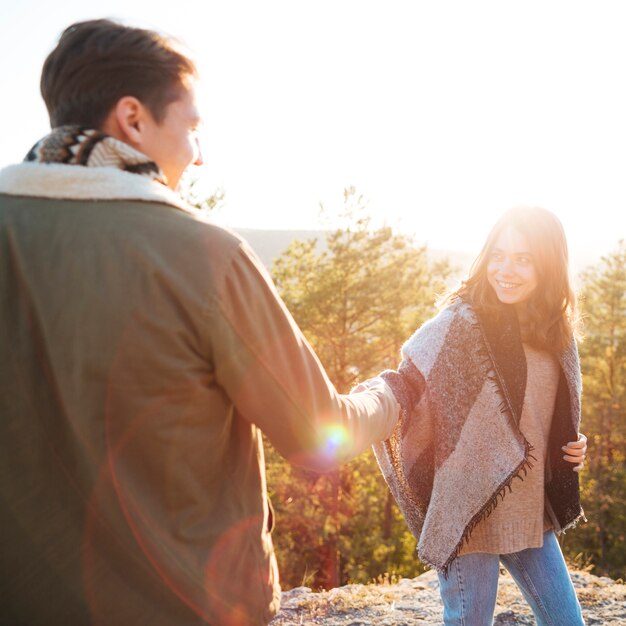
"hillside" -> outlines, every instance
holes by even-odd
[[[310,589],[302,587],[282,593],[282,610],[272,622],[271,626],[317,625],[322,626],[418,626],[441,625],[443,620],[436,573],[429,571],[414,579],[402,579],[396,584],[350,585],[321,593],[312,593]],[[587,625],[626,626],[626,586],[610,579],[597,577],[587,572],[573,571],[572,578],[582,605],[584,619]],[[511,577],[506,573],[501,575],[494,624],[498,626],[534,625],[535,621],[529,608]]]
[[[303,240],[317,237],[320,250],[324,249],[324,238],[327,232],[323,230],[274,230],[237,228],[236,232],[246,239],[268,269],[271,269],[272,261],[280,255],[288,246],[295,239]],[[469,268],[474,258],[475,254],[462,251],[432,248],[428,248],[428,255],[430,259],[435,261],[447,257],[455,271],[454,279],[462,276]],[[575,278],[581,270],[598,261],[596,256],[589,254],[582,254],[573,252],[571,260],[573,274]]]
[[[318,248],[323,251],[325,244],[324,239],[327,231],[321,230],[269,230],[239,228],[235,230],[245,239],[267,267],[271,269],[272,261],[280,255],[293,240],[304,240],[314,238],[318,238]],[[460,271],[467,270],[474,256],[468,253],[448,250],[434,249],[428,248],[428,255],[433,260],[438,260],[447,257],[453,266]]]
[[[317,238],[320,243],[320,249],[323,249],[324,237],[327,231],[319,230],[271,230],[236,228],[236,232],[244,238],[250,245],[268,269],[271,269],[272,262],[287,248],[292,241]]]

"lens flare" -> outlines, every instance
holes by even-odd
[[[342,447],[348,443],[349,436],[347,430],[343,426],[334,424],[336,425],[330,425],[325,428],[324,437],[324,449],[326,453],[330,455],[339,453]]]

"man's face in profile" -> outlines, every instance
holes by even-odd
[[[158,123],[150,116],[146,126],[141,150],[161,168],[167,179],[169,188],[176,189],[183,173],[190,164],[201,165],[202,161],[197,135],[197,131],[201,121],[196,102],[194,85],[190,82],[185,88],[181,97],[168,105],[165,112],[165,117]]]

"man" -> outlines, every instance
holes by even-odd
[[[271,515],[266,495],[261,430],[288,460],[314,469],[330,469],[391,434],[399,408],[384,382],[354,396],[339,396],[277,294],[273,284],[245,243],[234,235],[202,220],[173,193],[186,166],[200,159],[195,130],[200,119],[194,100],[195,65],[170,40],[151,32],[100,20],[70,25],[44,64],[41,84],[53,131],[30,150],[25,162],[0,171],[0,344],[4,353],[0,370],[0,430],[1,622],[9,624],[186,625],[241,626],[266,624],[279,607],[279,586],[270,533]],[[337,428],[344,431],[338,446]]]

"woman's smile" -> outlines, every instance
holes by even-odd
[[[490,255],[489,262],[487,266],[487,279],[500,301],[509,304],[518,304],[528,300],[536,288],[538,283],[537,273],[532,255],[529,250],[529,246],[525,236],[515,228],[509,227],[503,231],[496,241]]]
[[[518,283],[513,283],[501,281],[496,279],[497,284],[502,288],[505,289],[513,289],[518,287],[521,285]]]

